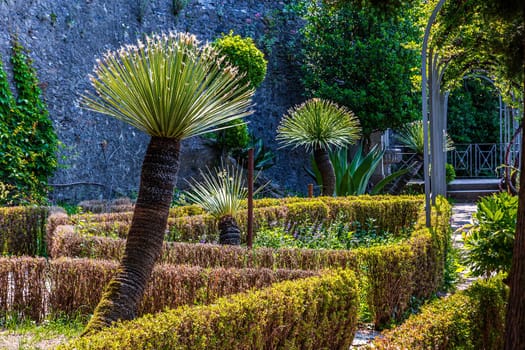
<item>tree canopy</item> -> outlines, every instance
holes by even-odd
[[[420,55],[417,43],[421,36],[420,28],[417,24],[417,18],[421,14],[418,7],[401,6],[396,16],[384,16],[381,9],[355,6],[355,2],[330,2],[326,1],[321,3],[313,2],[307,6],[305,17],[307,21],[303,31],[304,37],[304,61],[303,66],[305,87],[309,96],[329,99],[350,108],[361,121],[364,136],[368,137],[372,132],[398,127],[419,117],[420,95],[415,83],[419,74]]]

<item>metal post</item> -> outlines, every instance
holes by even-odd
[[[313,197],[313,184],[309,183],[311,184],[308,184],[308,197],[311,198]]]
[[[445,0],[440,0],[434,9],[430,17],[425,30],[422,48],[422,106],[424,142],[424,168],[425,190],[425,201],[426,223],[427,228],[431,226],[430,182],[429,173],[429,146],[428,142],[429,138],[428,121],[427,78],[427,60],[428,42],[431,28],[440,10],[445,2]]]
[[[254,188],[253,190],[254,174],[254,149],[252,148],[248,150],[248,172],[247,176],[248,186],[248,196],[247,201],[248,199],[247,218],[247,245],[250,250],[253,244],[253,196]]]

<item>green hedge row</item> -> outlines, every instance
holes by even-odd
[[[19,318],[25,318],[40,321],[50,314],[83,315],[91,314],[101,298],[104,287],[115,274],[118,266],[117,262],[91,259],[60,259],[47,261],[42,258],[20,257],[22,258],[0,258],[0,285],[6,286],[0,289],[0,315],[15,315]],[[208,304],[220,297],[245,291],[254,288],[262,288],[277,282],[320,275],[318,271],[292,270],[203,268],[196,266],[179,265],[179,266],[161,264],[156,266],[146,288],[145,295],[139,308],[139,314],[154,313],[169,308],[174,308],[184,305]]]
[[[487,280],[478,280],[466,290],[462,291],[443,299],[436,300],[422,307],[421,312],[417,315],[412,316],[400,326],[392,330],[385,332],[383,337],[376,340],[371,348],[376,349],[437,349],[441,350],[456,349],[474,350],[481,349],[503,349],[503,343],[505,314],[508,295],[508,289],[503,283],[500,277]]]
[[[423,203],[422,196],[366,196],[360,197],[353,196],[349,197],[321,197],[309,199],[292,197],[283,199],[263,199],[256,201],[257,205],[254,211],[254,227],[256,232],[261,226],[285,226],[292,232],[297,225],[316,224],[330,224],[337,220],[363,226],[370,222],[379,229],[396,234],[411,227],[417,219]],[[171,209],[168,221],[168,233],[166,237],[167,241],[200,242],[214,243],[218,241],[218,232],[215,219],[211,215],[202,213],[202,209],[196,206],[185,206]],[[131,220],[132,213],[110,213],[105,214],[88,215],[84,214],[70,217],[58,216],[50,218],[49,226],[53,228],[59,225],[73,224],[80,233],[94,235],[126,238]],[[243,242],[247,228],[247,214],[245,209],[239,213],[236,218],[241,228]],[[279,205],[266,206],[275,203]]]
[[[58,349],[244,349],[248,350],[265,349],[348,349],[356,332],[358,303],[357,280],[351,271],[339,271],[316,277],[279,283],[268,288],[221,299],[210,306],[185,307],[167,311],[153,316],[147,316],[130,322],[126,322],[95,334],[77,339]]]
[[[23,255],[38,256],[46,256],[45,224],[49,213],[49,208],[45,207],[0,207],[0,255],[14,255],[19,256]]]
[[[431,230],[425,227],[424,210],[420,212],[420,217],[410,238],[399,243],[352,250],[330,250],[278,249],[262,248],[251,250],[242,247],[222,246],[210,244],[166,243],[160,258],[162,262],[173,264],[191,264],[206,267],[232,267],[241,268],[248,267],[316,270],[330,268],[348,268],[356,271],[366,287],[367,305],[377,327],[381,327],[401,318],[407,308],[412,297],[427,298],[437,291],[442,283],[446,251],[450,237],[450,222],[451,206],[443,199],[438,199],[437,204],[433,211]],[[126,242],[122,239],[114,239],[103,237],[78,235],[71,226],[60,226],[55,235],[51,251],[53,256],[88,257],[102,259],[120,259]]]

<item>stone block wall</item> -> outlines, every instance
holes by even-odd
[[[275,131],[281,117],[290,107],[304,100],[297,57],[299,20],[287,10],[287,1],[257,0],[189,0],[178,13],[174,14],[174,5],[184,0],[0,0],[0,54],[8,70],[9,64],[11,35],[16,34],[23,46],[30,50],[55,129],[63,145],[61,149],[61,167],[50,182],[55,185],[52,199],[76,201],[89,198],[106,198],[120,194],[129,195],[137,191],[141,164],[148,137],[135,129],[112,118],[81,109],[78,104],[79,95],[89,88],[88,76],[92,70],[96,59],[106,51],[116,49],[125,44],[132,44],[145,34],[172,30],[192,32],[202,41],[209,41],[231,30],[241,35],[253,37],[258,47],[264,51],[269,62],[267,77],[255,95],[256,113],[248,118],[249,128],[278,154],[277,164],[264,173],[276,184],[292,191],[305,193],[309,179],[302,167],[310,161],[303,150],[279,149],[275,141]],[[196,170],[217,159],[212,148],[199,138],[184,140],[178,186],[183,187],[184,179],[197,174]]]

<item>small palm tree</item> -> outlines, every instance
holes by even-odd
[[[108,286],[84,334],[103,328],[120,319],[133,319],[137,313],[137,309],[155,262],[160,254],[179,163],[180,144],[183,139],[222,128],[224,124],[250,114],[252,91],[247,85],[239,83],[241,77],[234,68],[226,64],[215,50],[207,45],[201,45],[193,35],[177,33],[150,36],[136,46],[126,46],[115,52],[109,52],[97,63],[91,81],[96,93],[82,96],[82,103],[85,108],[109,115],[128,123],[152,136],[143,161],[139,191],[125,250],[118,272]]]
[[[361,130],[359,121],[350,110],[335,103],[327,100],[313,98],[296,107],[290,109],[281,121],[277,131],[277,140],[281,142],[286,146],[291,145],[295,147],[304,146],[309,152],[313,152],[314,158],[322,178],[322,195],[330,196],[334,195],[336,179],[334,170],[329,157],[329,149],[334,148],[340,148],[356,142],[360,137]]]
[[[193,181],[190,185],[190,190],[187,194],[188,199],[204,208],[210,214],[215,217],[218,223],[219,233],[219,244],[240,245],[241,241],[240,230],[236,221],[235,216],[240,210],[245,208],[246,200],[248,193],[245,183],[242,167],[227,166],[222,168],[216,168],[212,171],[205,173],[201,171],[202,182]]]
[[[393,181],[389,187],[388,193],[393,194],[399,194],[406,185],[420,170],[423,165],[424,147],[424,139],[423,122],[419,120],[407,124],[401,129],[397,137],[398,141],[415,154],[410,164],[408,164],[408,172],[407,172]],[[454,144],[452,140],[447,134],[445,138],[445,146],[447,151],[454,149]]]

